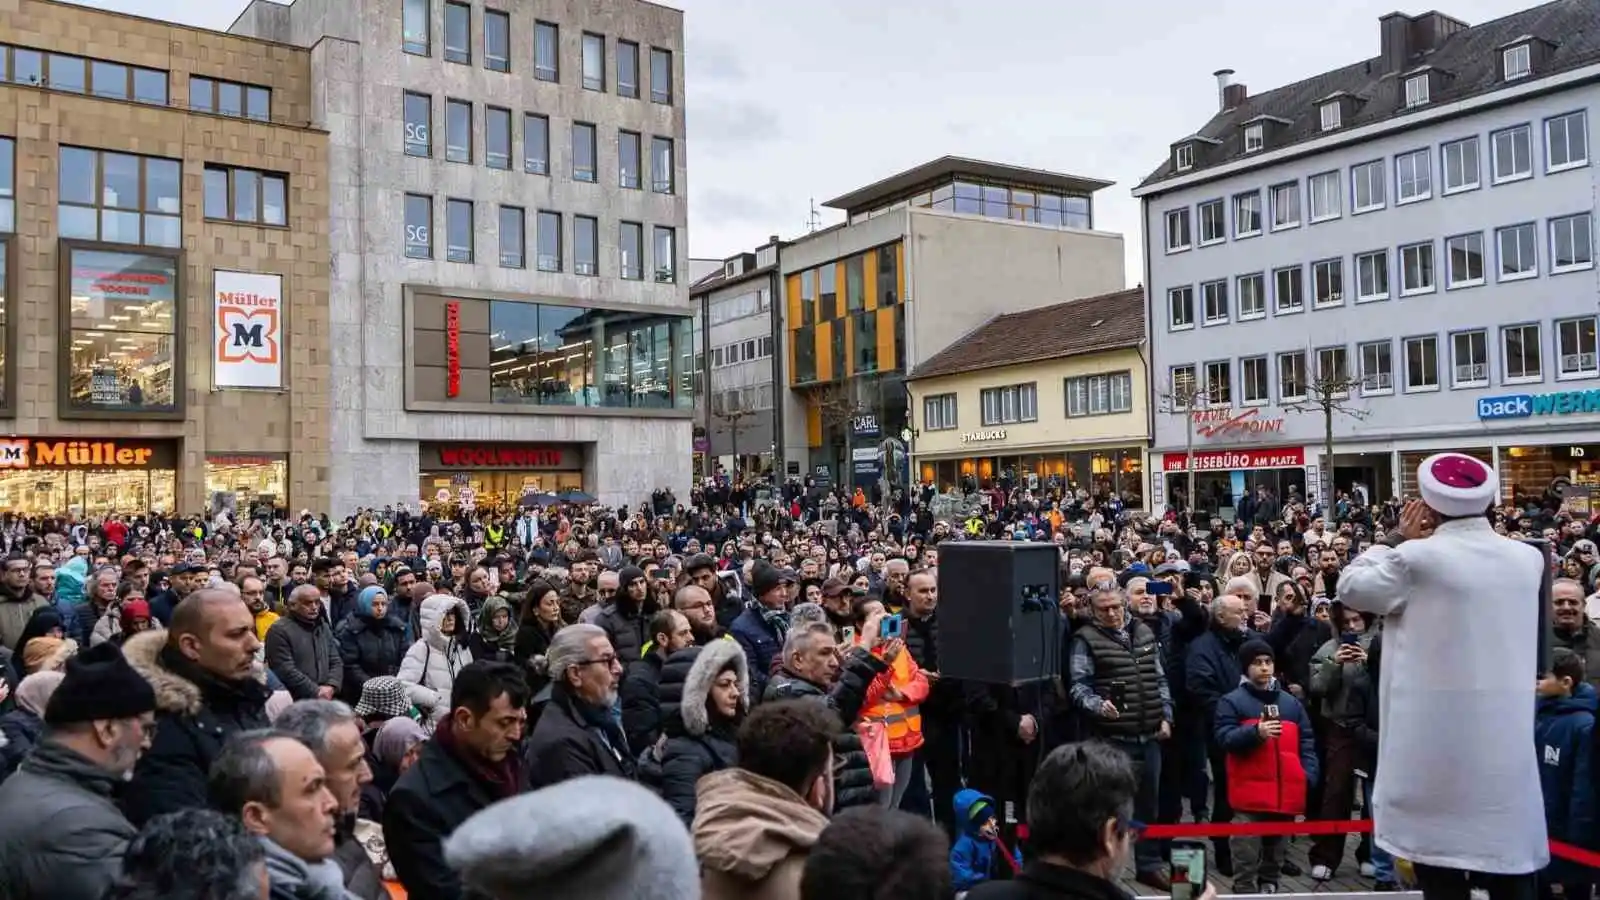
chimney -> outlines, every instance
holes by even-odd
[[[1228,90],[1231,84],[1231,78],[1236,72],[1232,69],[1224,68],[1213,73],[1216,79],[1219,95],[1219,110],[1225,111],[1230,108],[1228,101]]]
[[[768,243],[774,245],[778,244],[781,240],[780,236],[776,235],[770,235]]]
[[[1247,86],[1241,83],[1227,85],[1224,91],[1223,107],[1225,111],[1236,109],[1244,105],[1248,97]]]
[[[1411,49],[1415,55],[1422,56],[1437,50],[1450,36],[1469,27],[1465,22],[1436,11],[1418,15],[1411,21]]]
[[[1396,73],[1407,69],[1414,54],[1412,42],[1412,19],[1404,13],[1394,12],[1380,17],[1380,48],[1381,76]]]

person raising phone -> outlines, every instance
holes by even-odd
[[[1500,498],[1498,475],[1488,464],[1461,453],[1439,453],[1422,461],[1417,476],[1421,498],[1407,501],[1396,530],[1351,562],[1339,579],[1339,598],[1346,607],[1383,616],[1385,658],[1378,686],[1383,716],[1374,802],[1375,840],[1380,848],[1412,862],[1426,900],[1465,900],[1474,886],[1487,890],[1491,900],[1534,897],[1534,876],[1549,860],[1537,756],[1528,750],[1534,736],[1535,695],[1528,684],[1538,671],[1541,582],[1546,562],[1534,547],[1497,535],[1484,513]]]

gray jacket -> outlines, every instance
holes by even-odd
[[[47,897],[57,900],[98,900],[118,876],[127,844],[137,833],[110,798],[119,780],[84,757],[46,738],[0,788],[0,808],[9,812],[0,817],[0,900],[24,900]]]
[[[1366,662],[1338,663],[1334,657],[1341,643],[1337,637],[1324,643],[1315,653],[1311,662],[1310,693],[1318,702],[1323,716],[1338,725],[1352,727],[1363,722],[1365,715],[1365,699],[1372,695]],[[1365,632],[1360,636],[1359,645],[1363,650],[1369,649],[1374,632]]]
[[[291,614],[282,617],[269,628],[265,641],[265,657],[268,666],[295,700],[316,698],[318,687],[331,687],[336,697],[342,685],[343,664],[332,627],[321,616],[312,624],[304,623]]]

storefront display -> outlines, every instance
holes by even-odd
[[[1306,498],[1308,486],[1307,457],[1304,446],[1200,451],[1194,454],[1194,509],[1231,521],[1242,498],[1265,486],[1281,501]],[[1188,490],[1190,462],[1188,453],[1177,452],[1160,454],[1162,478],[1154,485],[1153,506],[1189,506],[1180,500]]]
[[[1587,488],[1580,505],[1584,508],[1571,510],[1583,515],[1592,514],[1588,497],[1600,493],[1600,445],[1571,443],[1545,446],[1500,446],[1497,464],[1505,499],[1509,501],[1521,497],[1538,497],[1554,490],[1565,495],[1564,484]]]
[[[102,516],[109,513],[173,512],[176,503],[178,446],[176,441],[97,438],[91,439],[15,438],[0,441],[0,508],[26,515],[58,515],[65,509],[85,516]]]
[[[112,252],[71,248],[68,266],[70,272],[68,306],[70,325],[62,339],[67,345],[67,403],[74,411],[169,412],[178,408],[177,379],[178,347],[176,319],[178,280],[176,257]]]
[[[484,509],[514,509],[525,495],[585,489],[583,467],[585,450],[578,444],[508,444],[469,442],[454,443],[424,443],[420,445],[419,499],[424,502]]]
[[[288,461],[284,454],[217,453],[206,455],[205,487],[211,514],[225,509],[237,520],[242,517],[254,518],[282,507],[287,497]]]
[[[1143,450],[1137,447],[1085,451],[1016,455],[973,457],[958,459],[921,461],[917,467],[921,483],[935,485],[941,493],[960,486],[981,487],[998,479],[1008,479],[1013,483],[1040,489],[1055,487],[1086,490],[1099,497],[1120,496],[1127,507],[1143,508]]]

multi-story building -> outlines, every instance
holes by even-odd
[[[1243,493],[1265,485],[1282,495],[1323,496],[1324,478],[1341,490],[1364,484],[1371,498],[1414,494],[1414,472],[1423,455],[1447,448],[1497,461],[1507,490],[1540,493],[1559,475],[1590,482],[1600,442],[1600,371],[1596,346],[1597,276],[1594,260],[1596,101],[1600,96],[1600,1],[1558,0],[1473,27],[1440,13],[1386,15],[1377,23],[1377,55],[1256,96],[1218,72],[1221,110],[1196,132],[1173,142],[1168,159],[1134,192],[1143,201],[1153,372],[1165,408],[1154,419],[1154,436],[1152,504],[1161,508],[1184,480],[1192,443],[1199,507],[1232,508]],[[1333,457],[1324,456],[1325,408],[1332,409]]]
[[[1128,508],[1143,508],[1145,450],[1149,441],[1148,387],[1144,341],[1145,314],[1142,290],[1134,289],[997,316],[917,366],[906,379],[913,410],[918,410],[912,465],[918,483],[936,486],[942,492],[961,485],[971,490],[1007,477],[1014,483],[1081,491],[1103,499],[1119,497]]]
[[[706,349],[704,364],[708,376],[704,414],[696,415],[707,436],[706,453],[713,462],[706,474],[721,470],[729,475],[765,472],[771,467],[777,445],[779,421],[775,400],[777,325],[772,299],[782,291],[777,268],[781,243],[776,236],[752,253],[742,253],[723,261],[718,270],[697,281],[691,290],[696,304],[702,311]]]
[[[1121,289],[1125,279],[1122,236],[1094,230],[1093,195],[1111,182],[956,157],[942,157],[827,202],[826,206],[846,212],[847,222],[806,236],[784,246],[778,262],[783,281],[781,348],[782,420],[777,440],[787,475],[822,471],[837,479],[876,483],[877,460],[872,456],[877,437],[902,437],[917,426],[907,402],[904,374],[994,316]]]
[[[527,492],[580,489],[611,505],[638,502],[664,486],[685,497],[690,478],[694,343],[687,277],[682,12],[638,0],[545,0],[507,5],[474,0],[254,0],[231,29],[309,48],[314,96],[310,117],[330,131],[330,189],[334,264],[330,319],[333,351],[333,509],[437,499],[512,505]]]
[[[243,516],[266,507],[326,509],[330,397],[327,133],[312,127],[311,58],[305,49],[44,0],[12,0],[2,5],[5,31],[0,51],[0,297],[0,413],[7,435],[0,443],[0,508],[29,514],[196,513],[230,509]]]

